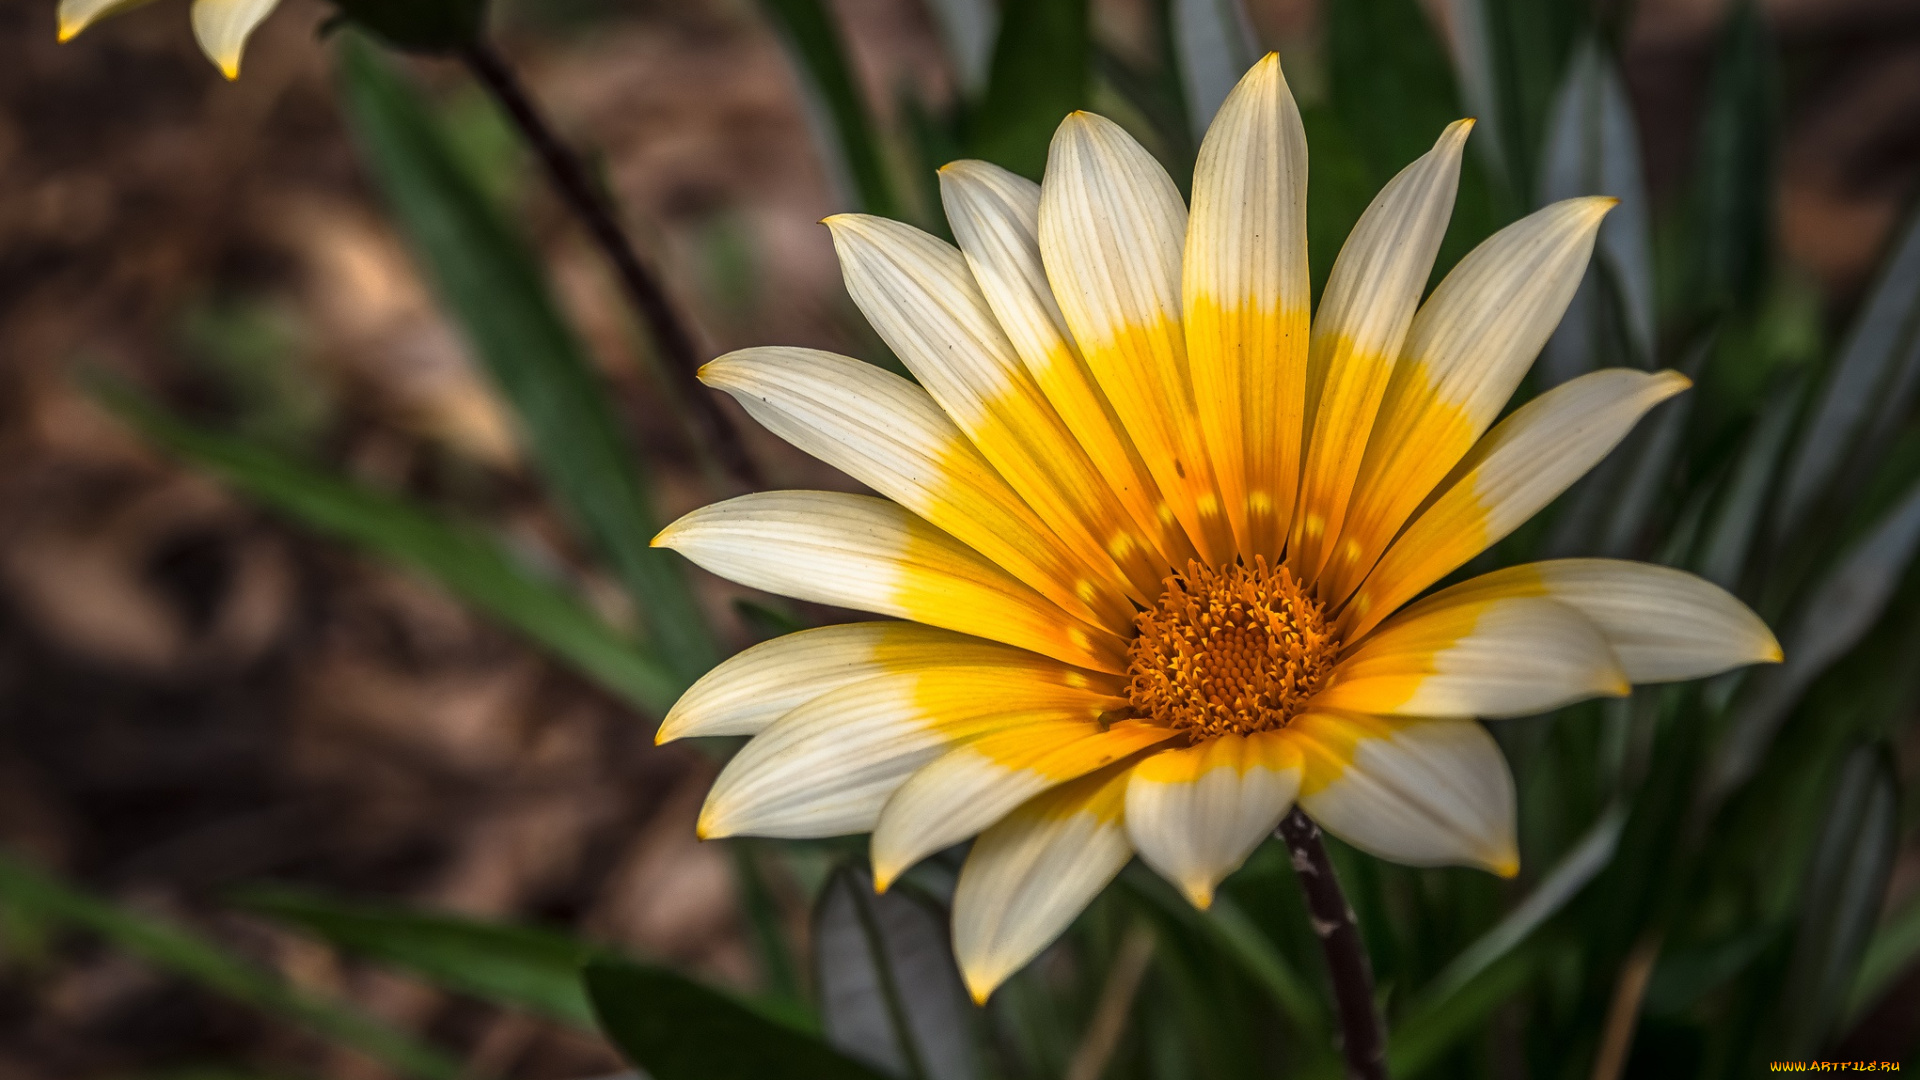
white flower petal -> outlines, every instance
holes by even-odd
[[[195,0],[191,17],[194,33],[204,53],[231,79],[238,79],[243,51],[247,40],[258,25],[275,9],[280,0]]]
[[[1384,859],[1416,866],[1471,865],[1508,877],[1518,871],[1513,778],[1498,745],[1480,723],[1464,720],[1415,719],[1405,720],[1310,712],[1296,718],[1286,730],[1301,749],[1306,767],[1298,803],[1320,826],[1352,845]]]
[[[1674,371],[1647,372],[1618,368],[1592,372],[1554,388],[1524,405],[1483,437],[1455,468],[1428,505],[1400,534],[1339,615],[1344,640],[1354,641],[1413,596],[1512,532],[1601,460],[1649,409],[1690,386],[1689,380]]]
[[[1306,389],[1307,443],[1288,560],[1297,573],[1315,576],[1326,559],[1329,545],[1340,533],[1376,416],[1445,231],[1455,197],[1463,148],[1473,122],[1465,119],[1449,126],[1430,152],[1406,167],[1382,189],[1361,217],[1336,260],[1313,321]]]
[[[1182,267],[1186,340],[1198,417],[1242,554],[1276,558],[1283,546],[1296,495],[1303,429],[1310,308],[1306,221],[1308,149],[1301,118],[1275,55],[1269,54],[1243,77],[1218,112],[1200,148],[1193,181],[1193,203]]]
[[[977,834],[1033,796],[1172,738],[1172,730],[1128,720],[1105,727],[1094,720],[1027,725],[984,736],[952,750],[918,771],[888,801],[871,838],[875,885],[882,890],[918,860]]]
[[[1396,363],[1369,440],[1339,542],[1333,547],[1322,580],[1323,597],[1335,603],[1346,598],[1407,519],[1498,416],[1563,315],[1587,265],[1602,218],[1616,200],[1586,197],[1557,203],[1508,226],[1475,248],[1448,274],[1414,318],[1401,357]]]
[[[1632,687],[1600,628],[1573,606],[1538,596],[1484,596],[1443,593],[1416,604],[1385,622],[1341,658],[1326,686],[1309,704],[1315,708],[1405,716],[1463,716],[1502,717],[1536,714],[1594,696],[1624,696]]]
[[[1127,863],[1132,854],[1123,820],[1128,768],[1121,765],[1057,787],[1019,807],[976,839],[959,877],[953,903],[954,945],[965,981],[976,1002],[984,1003],[995,988],[1057,938]]]
[[[1039,237],[1044,264],[1060,309],[1088,365],[1194,546],[1216,564],[1233,557],[1234,540],[1213,476],[1189,378],[1181,310],[1181,264],[1188,219],[1177,188],[1148,152],[1110,120],[1082,111],[1069,116],[1054,134],[1042,188]]]
[[[1194,747],[1166,750],[1135,765],[1126,795],[1126,821],[1129,838],[1145,863],[1173,883],[1198,907],[1209,908],[1217,883],[1233,872],[1274,829],[1293,803],[1303,777],[1299,750],[1278,731],[1217,737]]]
[[[980,553],[1075,616],[1121,633],[1131,630],[1134,607],[1105,577],[1086,574],[1073,554],[1008,485],[924,389],[899,376],[862,361],[810,348],[754,348],[727,354],[703,366],[699,377],[708,385],[728,392],[764,427],[902,505]],[[1101,605],[1096,613],[1084,598]]]
[[[818,697],[788,712],[754,738],[725,766],[710,792],[697,826],[702,837],[753,835],[798,838],[840,835],[873,829],[888,799],[913,773],[954,747],[1005,729],[1087,724],[1125,702],[1087,689],[1071,669],[1009,651],[982,656],[969,649],[945,664],[876,676]]]
[[[1702,678],[1747,664],[1780,662],[1783,654],[1773,633],[1753,611],[1724,589],[1693,574],[1663,566],[1613,559],[1563,559],[1523,564],[1477,577],[1436,594],[1433,599],[1487,599],[1500,596],[1543,596],[1578,609],[1603,632],[1630,682],[1651,683]]]
[[[746,495],[695,510],[663,530],[652,543],[676,550],[707,570],[746,585],[791,597],[894,616],[1002,642],[1095,670],[1125,672],[1125,648],[1118,638],[1074,618],[970,549],[894,503],[870,497],[828,492],[784,491]]]

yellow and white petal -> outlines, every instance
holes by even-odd
[[[1724,589],[1693,574],[1663,566],[1613,559],[1560,559],[1524,564],[1479,576],[1436,594],[1433,599],[1481,600],[1499,597],[1543,596],[1578,609],[1602,631],[1631,683],[1653,683],[1701,678],[1749,664],[1778,662],[1784,657],[1776,638],[1756,613]]]
[[[147,4],[152,0],[61,0],[58,9],[58,35],[61,42],[69,41],[93,24],[105,18]]]
[[[701,368],[702,381],[733,396],[765,428],[902,505],[980,553],[1069,612],[1121,634],[1131,630],[1134,606],[1103,577],[1088,576],[1074,555],[1008,485],[924,389],[899,376],[862,361],[813,349],[775,347],[741,350],[718,358]]]
[[[1067,324],[1088,365],[1194,546],[1215,565],[1231,559],[1234,541],[1214,479],[1190,382],[1181,310],[1182,260],[1188,217],[1177,188],[1148,152],[1111,120],[1078,111],[1065,120],[1054,134],[1042,188],[1038,237],[1048,278]]]
[[[1126,798],[1126,824],[1132,845],[1147,864],[1175,885],[1199,908],[1209,907],[1218,883],[1240,866],[1265,837],[1271,834],[1292,804],[1301,786],[1302,764],[1298,747],[1278,730],[1247,735],[1225,735],[1191,747],[1169,750],[1150,756],[1134,767]]]
[[[1136,529],[1127,542],[1152,554],[1158,566],[1182,565],[1196,554],[1072,339],[1046,277],[1038,241],[1039,184],[985,161],[965,160],[951,163],[939,170],[940,187],[947,218],[984,299],[1044,395],[1110,487]]]
[[[1101,573],[1118,596],[1139,595],[1147,583],[1128,577],[1115,562],[1117,538],[1131,533],[1130,522],[1107,483],[1037,386],[989,309],[961,253],[937,238],[902,223],[866,215],[842,214],[827,219],[849,293],[881,337],[1000,474],[1080,558],[1087,574]]]
[[[1173,738],[1173,730],[1137,721],[1123,721],[1104,728],[1097,720],[1030,724],[991,733],[957,747],[916,772],[888,801],[872,834],[872,863],[876,887],[882,890],[919,859],[976,835],[1035,795]]]
[[[1447,128],[1431,151],[1405,168],[1382,189],[1358,221],[1335,262],[1312,325],[1306,395],[1308,437],[1288,560],[1299,574],[1313,578],[1326,560],[1328,546],[1340,533],[1376,416],[1447,226],[1456,193],[1462,152],[1473,121],[1460,120]]]
[[[972,651],[940,666],[879,675],[817,697],[787,713],[756,736],[723,769],[710,792],[697,825],[702,838],[754,835],[796,838],[840,835],[872,830],[892,793],[917,771],[956,746],[999,730],[1052,729],[1061,725],[1097,726],[1096,717],[1125,703],[1076,684],[1076,671],[1001,647],[999,656]]]
[[[1403,716],[1464,716],[1503,717],[1535,714],[1595,696],[1623,696],[1632,686],[1601,629],[1573,606],[1540,596],[1489,596],[1443,593],[1424,600],[1388,620],[1342,657],[1310,708]]]
[[[1690,386],[1689,379],[1671,370],[1651,373],[1627,369],[1607,369],[1587,374],[1551,389],[1515,411],[1479,441],[1422,510],[1393,543],[1339,615],[1344,639],[1352,642],[1415,595],[1516,529],[1600,461],[1649,409]]]
[[[686,737],[755,735],[792,710],[826,693],[878,676],[961,664],[1030,663],[1040,661],[1038,656],[973,637],[911,622],[890,621],[838,624],[799,631],[752,646],[717,665],[690,687],[669,710],[655,737],[658,744]],[[1114,676],[1046,662],[1058,669],[1058,679],[1101,695],[1124,697],[1124,683]]]
[[[1446,277],[1414,317],[1401,357],[1394,369],[1370,437],[1344,525],[1322,577],[1322,597],[1334,603],[1347,597],[1399,528],[1493,422],[1558,324],[1586,269],[1601,220],[1617,200],[1597,197],[1566,200],[1541,210],[1504,229],[1475,248]]]
[[[745,495],[693,511],[663,530],[652,543],[677,550],[701,567],[730,580],[785,596],[903,618],[1009,644],[1084,667],[1117,673],[1126,671],[1125,646],[1116,636],[1076,619],[969,548],[894,503],[871,497],[830,492],[784,491]]]
[[[1184,251],[1183,287],[1186,342],[1197,413],[1225,503],[1243,555],[1278,556],[1292,512],[1300,466],[1311,297],[1306,234],[1308,148],[1301,118],[1276,56],[1270,53],[1247,73],[1221,106],[1200,147],[1193,180],[1193,202]]]
[[[1124,823],[1124,805],[1129,766],[1120,765],[1056,787],[1019,807],[977,838],[960,873],[953,900],[953,942],[963,977],[976,1003],[984,1004],[993,990],[1055,940],[1124,867],[1132,855]]]
[[[1498,745],[1481,724],[1470,720],[1402,719],[1310,712],[1296,718],[1286,730],[1300,748],[1305,766],[1299,804],[1321,826],[1351,845],[1384,859],[1415,866],[1470,865],[1510,878],[1518,871],[1514,781]]]
[[[191,14],[193,30],[202,50],[222,71],[228,79],[238,79],[245,42],[255,29],[276,7],[280,0],[195,0]]]

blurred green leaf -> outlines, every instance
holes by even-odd
[[[1543,386],[1552,386],[1595,368],[1625,363],[1648,368],[1655,360],[1655,318],[1649,201],[1640,159],[1638,128],[1615,60],[1599,43],[1589,40],[1576,50],[1555,100],[1542,158],[1539,202],[1543,205],[1582,195],[1608,195],[1620,200],[1601,225],[1591,266],[1543,354],[1540,367]]]
[[[0,851],[0,890],[9,904],[35,912],[43,918],[87,930],[117,948],[224,997],[303,1026],[324,1037],[367,1054],[402,1073],[427,1080],[451,1080],[462,1075],[460,1064],[442,1053],[343,1004],[316,998],[288,986],[276,975],[228,953],[208,941],[155,918],[133,913],[75,888]]]
[[[1695,266],[1693,287],[1699,301],[1715,309],[1746,306],[1757,297],[1767,277],[1771,236],[1775,110],[1772,39],[1757,1],[1741,0],[1734,7],[1722,34],[1701,129],[1694,230],[1689,244]]]
[[[1874,933],[1867,946],[1849,994],[1845,1014],[1849,1023],[1860,1018],[1920,956],[1920,902],[1910,901],[1904,908],[1881,925]]]
[[[534,641],[589,678],[644,710],[662,715],[686,684],[662,663],[614,631],[570,594],[531,575],[488,537],[474,529],[445,522],[412,505],[314,469],[262,447],[188,425],[121,386],[96,381],[96,394],[115,412],[160,447],[302,523],[435,580],[458,597]]]
[[[1735,589],[1762,530],[1763,516],[1774,488],[1780,461],[1802,400],[1797,381],[1774,393],[1750,432],[1726,483],[1713,519],[1706,532],[1695,567],[1701,576],[1726,588]]]
[[[1875,411],[1904,418],[1911,410],[1915,382],[1920,379],[1920,213],[1917,209],[1908,222],[1855,321],[1800,435],[1781,490],[1775,522],[1776,535],[1784,537],[1793,531],[1839,476],[1842,464],[1862,448],[1857,445]]]
[[[1449,60],[1416,0],[1342,0],[1328,5],[1326,12],[1332,107],[1371,171],[1375,189],[1433,146],[1445,126],[1462,117]]]
[[[1448,1051],[1473,1034],[1491,1012],[1516,995],[1536,976],[1547,957],[1545,945],[1531,942],[1502,956],[1449,994],[1427,1006],[1410,1009],[1389,1029],[1388,1059],[1392,1076],[1415,1077],[1440,1061]]]
[[[987,81],[1001,18],[1000,5],[996,0],[928,0],[963,90],[970,95],[980,93]]]
[[[1857,747],[1840,770],[1824,828],[1815,847],[1792,958],[1780,989],[1780,1014],[1786,1054],[1805,1057],[1817,1049],[1843,1011],[1884,898],[1899,839],[1897,780],[1892,762],[1879,748]]]
[[[340,50],[340,93],[364,159],[380,185],[444,306],[466,335],[474,353],[516,412],[528,448],[561,505],[586,533],[632,593],[653,644],[680,677],[689,681],[711,667],[718,655],[687,583],[669,553],[649,547],[658,525],[636,465],[638,459],[618,426],[604,385],[560,311],[534,255],[464,169],[414,89],[358,38],[347,37]]]
[[[814,1036],[775,1019],[726,994],[668,970],[604,957],[592,961],[585,970],[585,984],[604,1032],[631,1062],[656,1080],[844,1080],[884,1080],[884,1075],[842,1055]]]
[[[580,981],[580,971],[594,953],[593,946],[562,933],[538,928],[489,922],[386,905],[346,901],[282,886],[259,886],[242,891],[233,898],[240,907],[307,932],[351,954],[412,972],[439,986],[507,1006],[526,1009],[585,1028],[593,1027],[593,1012]]]
[[[1053,132],[1067,114],[1087,106],[1092,47],[1088,19],[1088,0],[1023,0],[1003,5],[999,35],[995,43],[986,90],[978,105],[966,115],[964,144],[969,155],[991,161],[1035,180],[1041,178]]]
[[[1119,879],[1165,921],[1194,930],[1217,950],[1216,957],[1230,960],[1271,996],[1275,1004],[1304,1032],[1314,1036],[1327,1030],[1327,1015],[1314,990],[1237,904],[1224,894],[1216,894],[1214,906],[1201,913],[1161,878],[1138,864],[1130,864]]]
[[[1465,116],[1449,58],[1421,6],[1413,0],[1344,0],[1327,6],[1326,17],[1331,110],[1339,119],[1337,135],[1304,111],[1310,147],[1310,266],[1318,291],[1353,222],[1382,186],[1414,160],[1430,150],[1447,125]],[[1473,147],[1485,135],[1477,131],[1471,138],[1450,223],[1434,266],[1434,282],[1512,213],[1502,186],[1487,170]],[[1361,191],[1330,189],[1318,183],[1323,172],[1346,190],[1349,162],[1337,161],[1325,169],[1317,159],[1328,150],[1341,155],[1353,151],[1366,166]],[[1335,205],[1318,211],[1314,204],[1330,197]],[[1344,211],[1357,201],[1350,218]]]
[[[354,22],[397,48],[428,52],[449,52],[474,42],[482,32],[487,14],[487,0],[333,0],[337,7]]]
[[[1624,807],[1615,806],[1607,810],[1522,902],[1460,954],[1421,991],[1416,1009],[1433,1012],[1442,1009],[1447,998],[1461,991],[1495,963],[1515,949],[1568,904],[1611,862],[1627,817]]]
[[[965,1080],[980,1074],[971,1032],[972,1011],[950,947],[946,913],[900,887],[876,895],[872,879],[861,867],[842,866],[829,879],[815,907],[812,939],[822,1022],[827,1039],[834,1047],[887,1073],[915,1080]]]
[[[1204,132],[1237,82],[1260,57],[1256,38],[1241,0],[1172,0],[1172,34],[1193,132]]]
[[[1540,146],[1556,101],[1554,89],[1562,85],[1562,68],[1586,19],[1585,4],[1535,0],[1461,0],[1449,6],[1454,55],[1457,59],[1462,100],[1485,127],[1480,159],[1495,163],[1494,174],[1513,189],[1525,191],[1538,170],[1540,159],[1548,153]]]
[[[1920,482],[1916,482],[1899,502],[1808,591],[1808,599],[1783,640],[1784,662],[1752,677],[1713,764],[1707,787],[1708,802],[1716,801],[1753,775],[1779,728],[1809,686],[1835,662],[1852,649],[1880,619],[1920,544]]]
[[[819,0],[760,0],[760,6],[780,34],[803,75],[803,83],[816,105],[817,121],[831,125],[831,138],[838,152],[836,162],[845,168],[860,204],[856,208],[879,216],[896,217],[900,213],[883,158],[879,131],[851,68],[842,36],[832,11]]]

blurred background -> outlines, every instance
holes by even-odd
[[[138,917],[186,928],[313,996],[349,1001],[382,1024],[433,1041],[473,1077],[578,1078],[624,1068],[597,1035],[392,972],[230,902],[236,888],[265,881],[489,919],[562,926],[751,994],[767,984],[733,852],[695,841],[691,823],[718,760],[697,748],[652,746],[652,721],[428,582],[273,515],[139,438],[75,377],[93,371],[131,384],[183,416],[486,525],[522,558],[568,580],[612,624],[630,602],[543,498],[515,425],[424,281],[342,119],[324,3],[289,0],[252,40],[242,80],[228,85],[196,52],[181,3],[155,3],[57,46],[53,0],[8,0],[0,15],[0,604],[0,849]],[[710,356],[747,344],[800,344],[885,360],[844,293],[821,216],[862,204],[929,225],[938,219],[923,161],[951,157],[932,122],[980,86],[990,47],[931,0],[837,0],[827,5],[874,123],[892,207],[845,160],[768,8],[745,0],[517,0],[494,13],[498,40],[563,134],[583,149]],[[1758,6],[1771,60],[1759,214],[1767,253],[1743,346],[1788,373],[1819,371],[1852,326],[1905,220],[1920,181],[1920,6],[1909,0],[1771,0]],[[395,1067],[104,941],[18,917],[0,948],[0,1079],[170,1075],[389,1077]],[[650,474],[662,521],[740,487],[696,459],[674,397],[600,261],[488,99],[449,61],[407,59],[456,151],[534,243]],[[1643,0],[1610,16],[1654,222],[1691,214],[1732,7],[1717,0]],[[1086,104],[1135,128],[1178,177],[1190,169],[1192,124],[1158,122],[1140,85],[1169,78],[1166,6],[1156,0],[1091,0]],[[1328,46],[1331,0],[1246,0],[1253,41],[1280,52],[1303,102],[1327,101],[1343,78]],[[1825,1039],[1838,1055],[1898,1059],[1920,1038],[1920,975],[1900,969]],[[726,404],[769,487],[849,487],[849,482],[760,432]],[[728,652],[803,610],[767,612],[702,574],[695,588]],[[772,863],[749,898],[804,941],[815,878]],[[1920,888],[1920,841],[1904,828],[1873,910],[1895,912]],[[1920,769],[1910,694],[1878,728],[1900,780]],[[1546,117],[1574,49],[1563,43],[1519,114]],[[1654,228],[1653,265],[1682,266],[1696,253],[1685,229]],[[1681,364],[1700,319],[1662,317],[1661,363]],[[1426,0],[1420,10],[1435,41],[1462,40],[1447,0]],[[1734,979],[1782,978],[1729,961]]]

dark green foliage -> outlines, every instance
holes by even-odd
[[[1003,5],[1001,32],[996,42],[986,90],[980,102],[964,115],[964,145],[969,156],[987,159],[1036,180],[1041,176],[1053,131],[1065,115],[1086,105],[1090,71],[1090,44],[1087,0],[1033,0]]]
[[[472,181],[414,90],[363,43],[352,38],[342,41],[340,87],[345,106],[363,153],[440,299],[466,335],[473,352],[517,414],[526,447],[558,500],[633,594],[654,646],[682,678],[691,680],[717,660],[717,653],[676,562],[648,545],[658,526],[634,453],[609,405],[609,395],[573,330],[561,315],[539,265],[499,208]]]
[[[402,49],[425,52],[449,52],[473,43],[483,31],[488,9],[487,0],[333,0],[347,19],[379,36],[385,42]]]
[[[881,1075],[833,1050],[815,1036],[773,1018],[725,994],[670,971],[603,957],[588,964],[584,980],[602,1029],[627,1058],[657,1080],[762,1080],[771,1076],[800,1080],[881,1080]]]

